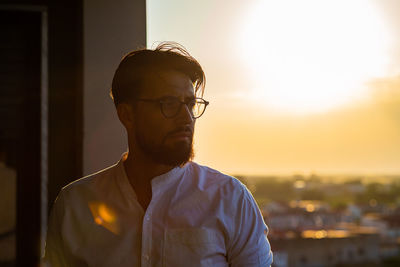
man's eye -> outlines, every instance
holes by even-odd
[[[167,108],[171,107],[175,107],[177,105],[178,101],[171,99],[167,99],[169,100],[163,100],[162,102],[163,106]]]

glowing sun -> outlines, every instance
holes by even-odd
[[[283,0],[279,1],[267,0],[262,0],[251,6],[241,24],[239,32],[241,57],[251,77],[253,82],[244,94],[248,98],[262,102],[266,107],[286,112],[305,113],[326,111],[352,102],[366,94],[366,88],[363,84],[369,79],[379,76],[384,75],[389,58],[387,53],[390,35],[377,9],[370,1],[360,0],[343,0],[327,1],[313,0],[293,1]]]

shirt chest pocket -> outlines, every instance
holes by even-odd
[[[210,230],[202,228],[191,228],[187,229],[166,229],[164,236],[163,262],[163,266],[177,266],[175,267],[184,266],[212,266],[212,259],[216,254],[216,249],[217,243],[215,233]]]

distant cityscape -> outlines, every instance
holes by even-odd
[[[400,176],[349,176],[343,177],[310,175],[310,176],[295,175],[288,177],[269,176],[265,177],[255,177],[235,176],[247,186],[258,203],[269,229],[268,235],[274,255],[273,267],[362,266],[400,266]]]

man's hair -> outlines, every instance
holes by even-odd
[[[193,83],[196,96],[202,96],[205,84],[205,74],[197,60],[190,55],[184,47],[176,43],[170,42],[162,42],[154,50],[144,49],[133,51],[123,57],[114,75],[110,95],[116,107],[119,103],[128,102],[140,96],[141,92],[144,88],[145,81],[159,76],[160,72],[171,71],[178,71],[188,76]]]

